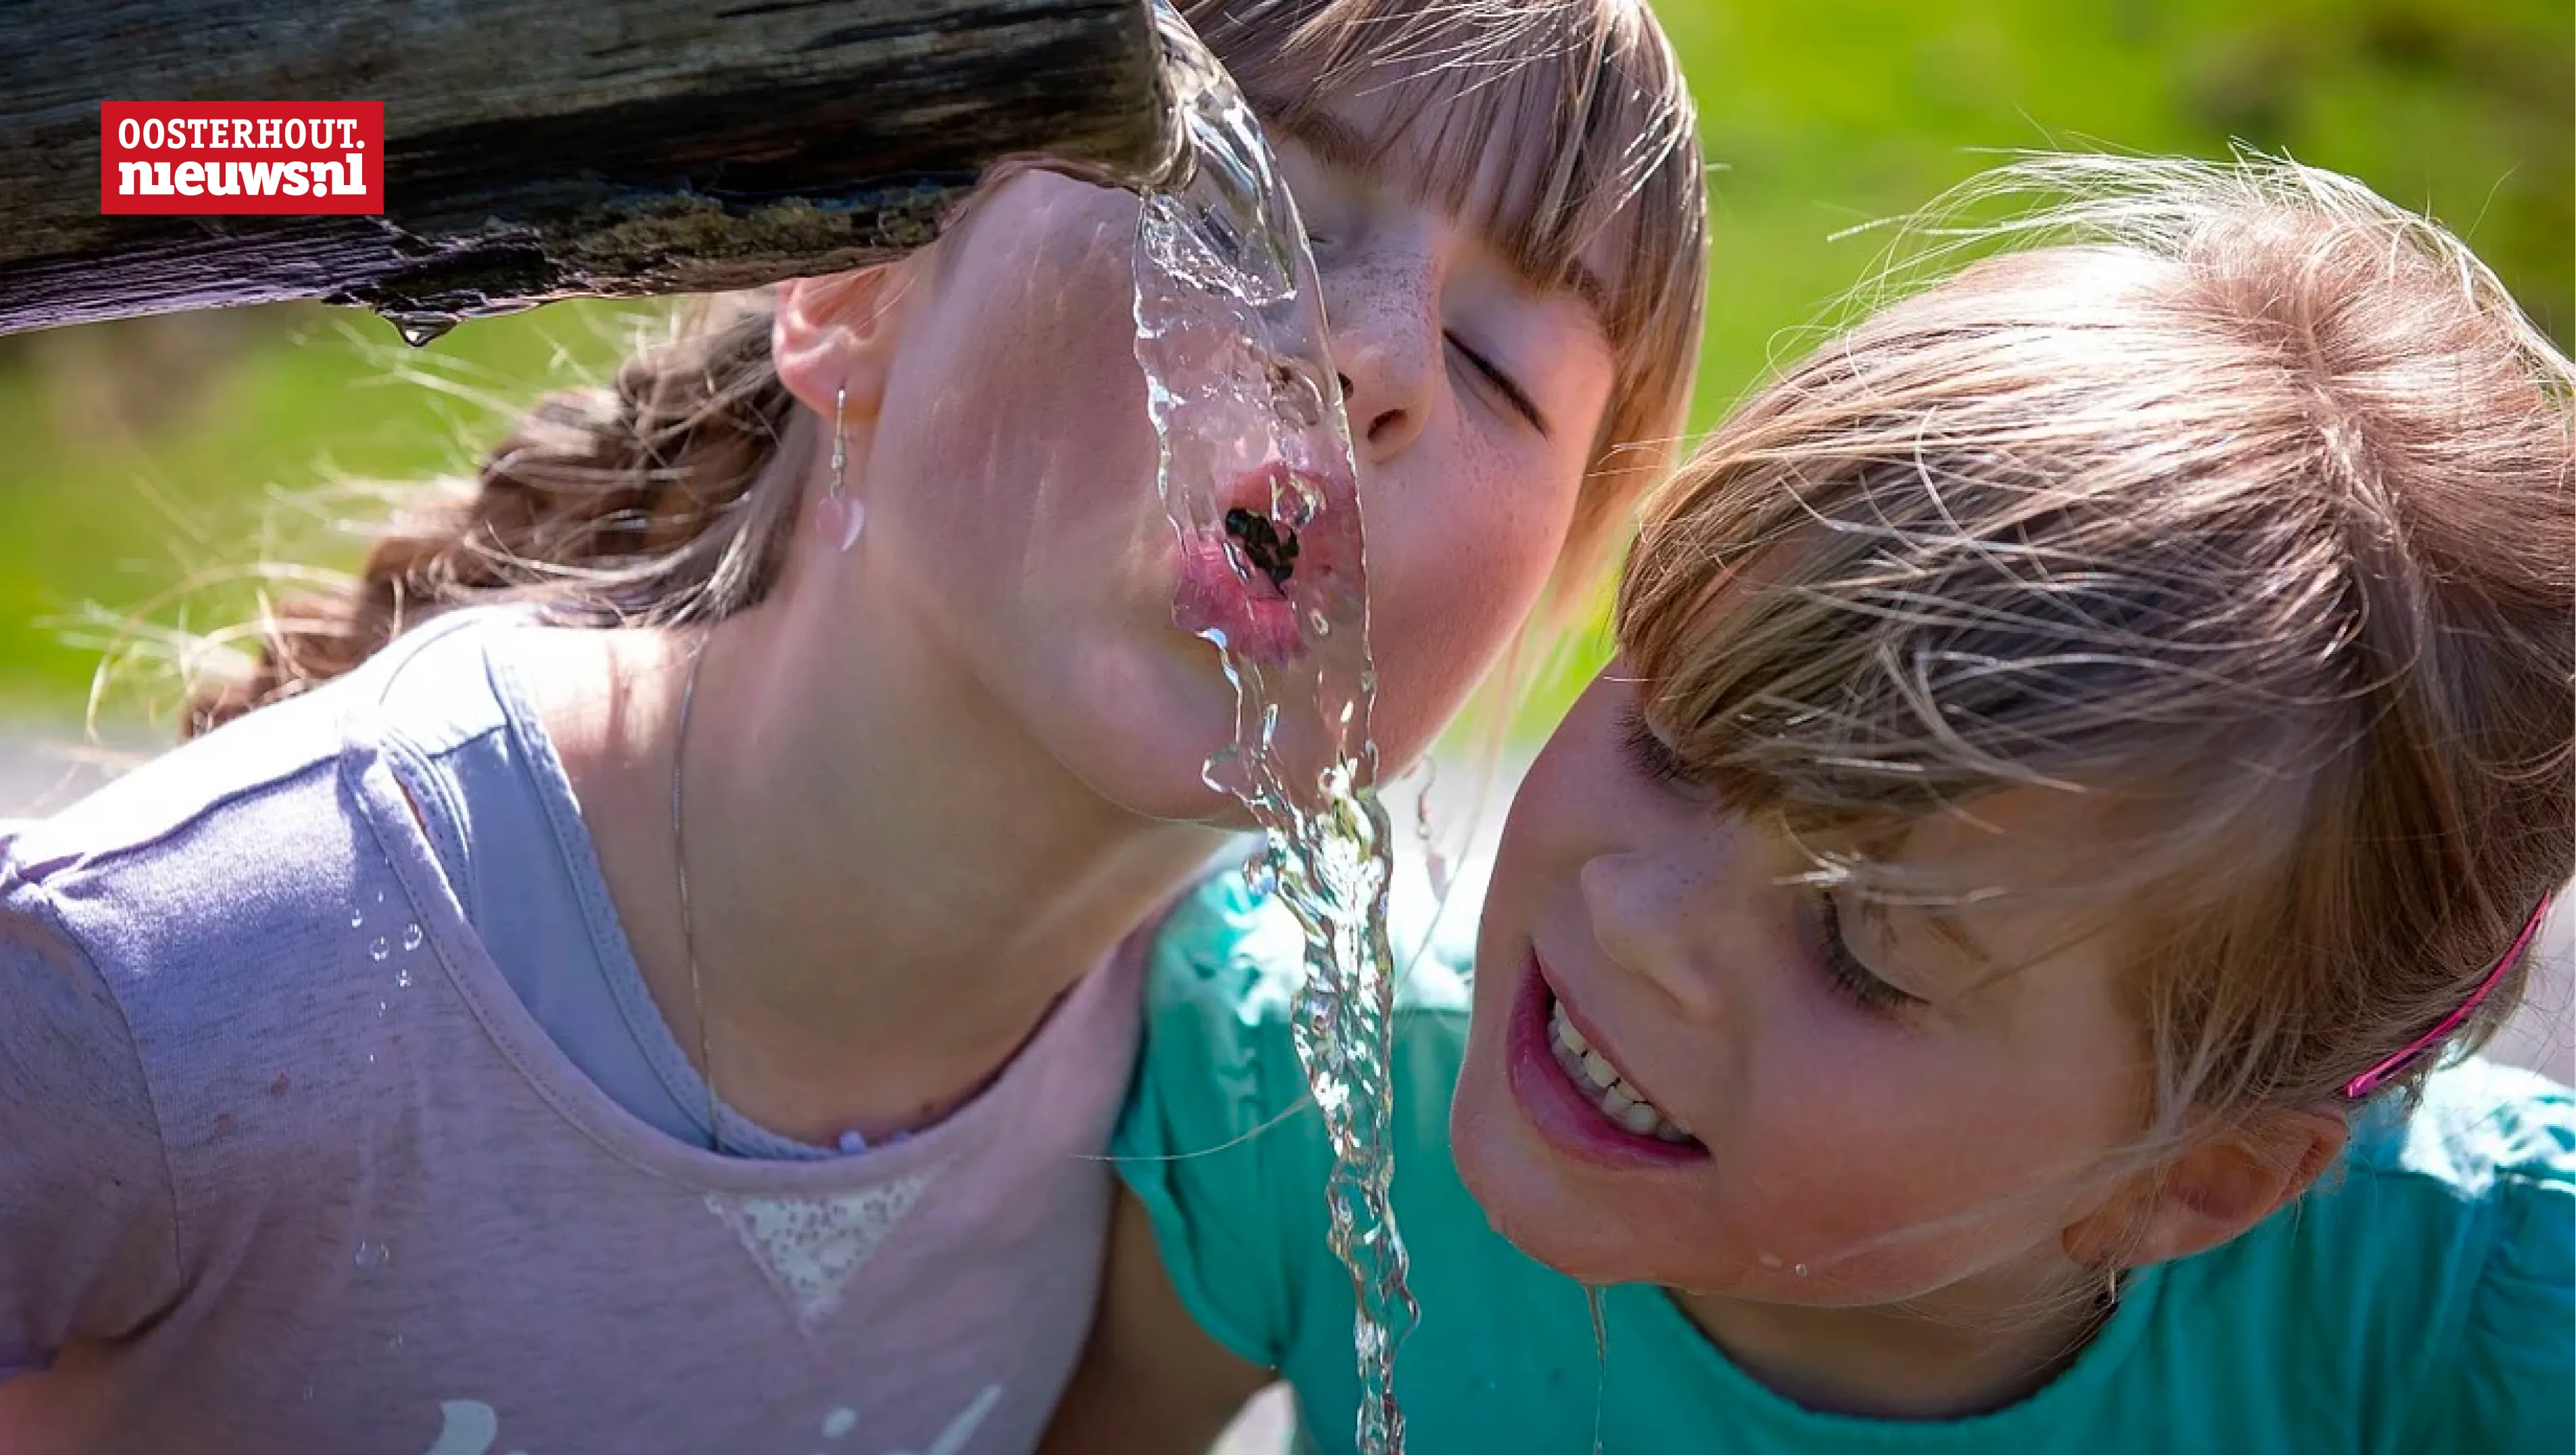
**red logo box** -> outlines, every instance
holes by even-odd
[[[101,107],[101,210],[108,215],[378,215],[383,212],[383,102],[102,102]]]

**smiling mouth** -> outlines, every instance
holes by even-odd
[[[1646,1098],[1573,1026],[1561,1001],[1552,1001],[1548,1023],[1549,1047],[1559,1068],[1579,1092],[1609,1121],[1632,1134],[1675,1145],[1696,1145],[1696,1139]]]

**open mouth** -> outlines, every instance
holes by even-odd
[[[1228,649],[1266,665],[1283,666],[1308,648],[1303,623],[1332,616],[1357,578],[1340,569],[1345,556],[1354,555],[1356,502],[1347,482],[1329,481],[1275,462],[1237,478],[1219,495],[1221,529],[1209,529],[1181,541],[1180,573],[1173,605],[1175,623],[1185,632],[1222,641]]]
[[[1561,1000],[1551,1004],[1549,1023],[1550,1044],[1557,1064],[1577,1090],[1590,1099],[1605,1118],[1629,1132],[1672,1144],[1693,1144],[1694,1138],[1642,1094],[1599,1050],[1594,1050],[1568,1017]]]
[[[1544,964],[1533,949],[1513,1003],[1506,1033],[1506,1080],[1515,1103],[1543,1138],[1568,1155],[1611,1168],[1671,1168],[1705,1161],[1711,1153],[1686,1125],[1661,1108],[1623,1069],[1597,1030],[1586,1030],[1550,983]]]
[[[1293,575],[1300,550],[1297,530],[1274,523],[1270,517],[1243,506],[1228,510],[1224,518],[1225,531],[1250,570],[1259,572],[1283,593]]]

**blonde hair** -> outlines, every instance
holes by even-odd
[[[1705,191],[1691,105],[1672,49],[1641,0],[1468,0],[1426,11],[1401,0],[1184,0],[1182,8],[1269,123],[1294,135],[1333,101],[1359,93],[1386,106],[1392,121],[1367,142],[1386,147],[1415,127],[1433,127],[1431,162],[1416,173],[1424,194],[1461,207],[1476,190],[1485,153],[1511,135],[1524,140],[1481,225],[1534,282],[1574,285],[1591,250],[1618,260],[1594,299],[1618,366],[1608,416],[1559,566],[1558,600],[1571,600],[1646,485],[1667,465],[1687,407],[1705,288]],[[760,292],[704,301],[669,341],[633,356],[607,385],[551,395],[492,449],[469,487],[444,491],[391,521],[348,590],[281,603],[262,613],[260,659],[248,675],[196,684],[184,730],[194,734],[350,670],[406,628],[454,606],[493,599],[539,599],[602,624],[673,625],[717,620],[759,602],[776,582],[803,483],[783,436],[808,428],[770,361],[771,302]]]
[[[2540,899],[2576,873],[2576,373],[2461,242],[2342,176],[2248,155],[2223,165],[2060,155],[2002,167],[1934,212],[1896,287],[1998,238],[2014,244],[1879,312],[1786,372],[1728,419],[1652,502],[1617,604],[1617,632],[1652,721],[1728,802],[1817,846],[1817,876],[1890,897],[1977,893],[1875,854],[1911,826],[2007,787],[2083,794],[2106,810],[2101,842],[2069,846],[2062,883],[2012,888],[2092,894],[2116,928],[2153,1073],[2154,1139],[2276,1108],[2319,1104],[2458,1009],[2514,942]],[[2481,1039],[2519,998],[2521,966],[2458,1036]],[[1999,225],[1961,220],[2026,203]]]

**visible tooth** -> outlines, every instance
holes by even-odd
[[[1616,1071],[1608,1061],[1596,1051],[1586,1050],[1581,1057],[1587,1073],[1596,1085],[1607,1088],[1620,1080]]]
[[[1632,1097],[1614,1088],[1601,1092],[1597,1104],[1605,1114],[1614,1120],[1623,1120],[1631,1110],[1642,1104]]]
[[[1619,1118],[1630,1132],[1643,1136],[1653,1131],[1662,1119],[1651,1105],[1641,1102],[1633,1102]]]
[[[1566,1015],[1560,1004],[1555,1013],[1555,1021],[1561,1034],[1575,1051],[1580,1053],[1589,1049],[1587,1041]]]
[[[1653,1134],[1658,1140],[1676,1144],[1684,1143],[1691,1140],[1688,1134],[1668,1122],[1664,1122],[1655,1127]]]

